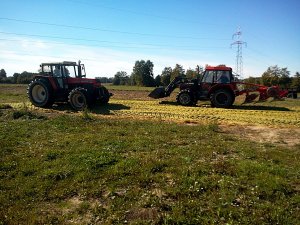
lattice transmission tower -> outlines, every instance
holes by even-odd
[[[232,39],[235,40],[231,45],[231,48],[234,44],[235,45],[237,46],[236,59],[236,68],[235,70],[236,74],[240,76],[241,78],[243,75],[243,62],[242,49],[243,45],[247,46],[247,43],[243,41],[242,40],[242,33],[239,27],[237,31],[237,32],[233,34]]]

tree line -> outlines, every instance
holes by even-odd
[[[124,71],[120,71],[115,74],[111,82],[115,85],[127,85],[150,86],[167,86],[175,77],[180,76],[184,76],[188,79],[200,78],[205,68],[198,66],[194,69],[187,69],[186,72],[180,64],[176,64],[174,68],[170,67],[166,67],[162,70],[161,74],[154,77],[153,74],[153,64],[150,60],[146,61],[142,60],[136,62],[132,72],[130,76]],[[241,81],[249,83],[259,84],[267,86],[279,86],[284,89],[291,88],[298,89],[296,90],[300,91],[300,75],[298,71],[293,77],[285,66],[285,68],[281,68],[276,65],[268,67],[266,71],[259,77],[250,77]]]
[[[0,72],[0,83],[4,83],[19,84],[29,84],[32,80],[34,76],[38,75],[38,73],[34,73],[25,71],[21,73],[14,73],[13,76],[9,77],[7,77],[7,74],[5,70],[3,69],[1,69]]]
[[[175,77],[180,76],[184,76],[189,79],[201,78],[200,77],[205,68],[198,66],[194,69],[189,69],[185,70],[182,65],[176,64],[174,68],[170,67],[165,67],[160,74],[154,77],[153,71],[154,65],[150,60],[140,60],[136,61],[131,74],[129,75],[124,71],[119,71],[115,74],[113,78],[101,77],[96,77],[103,83],[111,83],[115,85],[149,86],[165,86],[169,84]],[[266,71],[259,77],[250,77],[243,80],[245,82],[266,85],[266,86],[270,86],[277,85],[283,88],[294,88],[300,91],[300,75],[298,71],[292,76],[286,67],[281,69],[278,65],[268,67]],[[30,83],[34,76],[39,74],[25,71],[21,73],[14,73],[12,77],[8,77],[4,69],[0,69],[0,83],[7,83],[26,84]]]
[[[297,91],[300,91],[300,73],[296,71],[295,75],[291,76],[290,73],[286,67],[285,68],[281,68],[276,65],[275,66],[271,66],[267,68],[267,70],[263,73],[261,77],[250,77],[244,80],[244,82],[251,83],[259,84],[267,86],[280,86],[280,87],[285,89],[290,88],[297,89]]]
[[[130,76],[124,71],[118,71],[114,76],[112,82],[115,85],[129,85],[144,86],[148,86],[152,87],[153,86],[168,85],[175,77],[180,76],[184,76],[188,78],[188,79],[199,78],[202,71],[203,71],[203,67],[199,67],[198,65],[196,69],[188,69],[186,72],[180,64],[176,64],[174,68],[168,67],[164,68],[161,74],[154,77],[153,70],[154,64],[149,60],[145,61],[140,59],[140,61],[136,61],[132,72]]]

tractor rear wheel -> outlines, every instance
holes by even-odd
[[[74,110],[82,110],[86,108],[87,108],[88,104],[87,103],[87,93],[86,89],[82,88],[75,88],[70,92],[68,97],[68,101]]]
[[[184,106],[188,106],[195,105],[196,103],[194,99],[194,97],[190,91],[188,90],[184,90],[180,91],[176,98],[178,103]]]
[[[222,89],[220,89],[212,93],[210,97],[211,105],[218,108],[226,108],[232,106],[232,105],[234,101],[234,97],[228,90]]]
[[[28,97],[33,105],[37,106],[38,107],[48,107],[52,105],[53,103],[52,89],[48,82],[44,80],[38,79],[39,80],[35,80],[30,83],[27,90]]]

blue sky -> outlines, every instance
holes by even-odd
[[[195,0],[178,1],[164,0],[141,1],[133,0],[55,0],[49,1],[27,0],[0,0],[1,13],[0,18],[0,68],[4,68],[10,77],[14,72],[21,72],[25,71],[36,72],[40,63],[58,61],[75,61],[80,60],[85,64],[89,77],[102,76],[112,77],[116,72],[122,70],[130,74],[136,60],[151,60],[154,64],[154,75],[160,74],[164,67],[174,67],[176,63],[181,64],[186,70],[198,66],[225,64],[235,69],[236,55],[236,46],[230,47],[233,42],[232,36],[240,26],[242,33],[242,40],[247,42],[247,47],[243,45],[243,77],[259,76],[270,66],[288,67],[293,76],[300,68],[300,1],[294,0],[254,0],[250,1],[244,0],[237,1],[233,0],[224,1],[220,0],[205,1]]]

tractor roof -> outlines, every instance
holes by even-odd
[[[56,62],[48,63],[44,63],[40,64],[43,66],[44,65],[60,65],[71,66],[75,66],[78,64],[76,62],[64,61],[62,62]]]
[[[227,67],[224,65],[220,65],[218,66],[206,66],[206,70],[212,71],[217,70],[228,71],[232,71],[232,68],[231,67]]]

